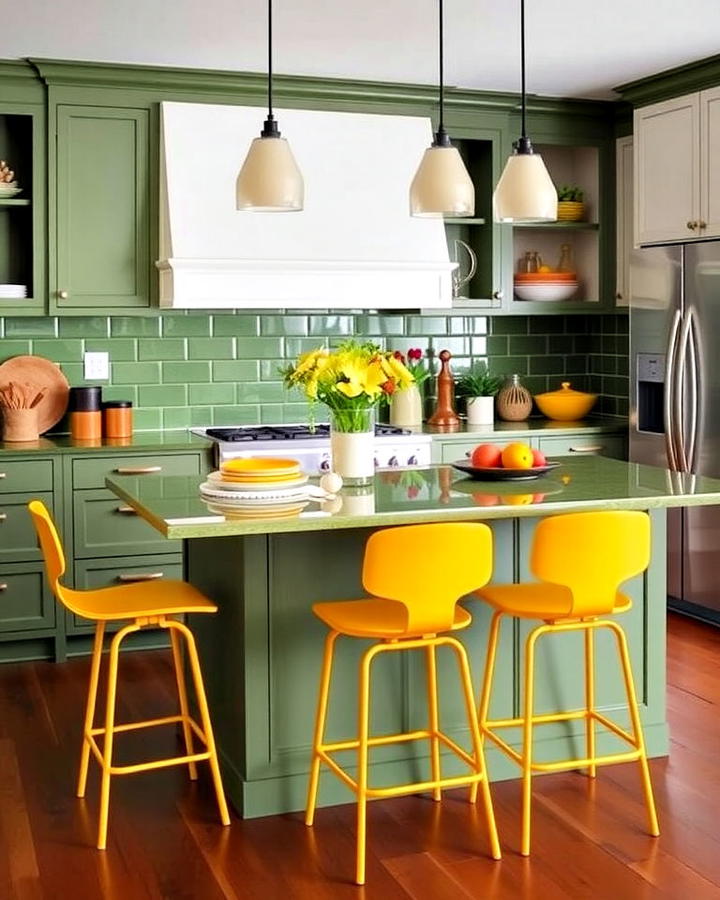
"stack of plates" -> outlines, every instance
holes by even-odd
[[[297,515],[307,504],[309,497],[308,477],[301,472],[300,463],[292,459],[251,457],[231,460],[222,464],[220,470],[209,474],[206,482],[200,485],[200,493],[211,511],[228,517],[283,517]]]
[[[22,188],[18,187],[16,182],[12,182],[8,183],[4,182],[0,184],[0,198],[4,198],[7,199],[15,196],[21,192]]]
[[[4,284],[0,283],[0,298],[5,299],[23,299],[27,297],[27,286],[23,284],[12,284],[8,283]]]

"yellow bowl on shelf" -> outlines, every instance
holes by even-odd
[[[550,419],[558,421],[574,421],[584,418],[591,410],[597,399],[597,395],[573,390],[570,382],[563,382],[559,390],[539,394],[534,396],[534,400],[542,413]]]

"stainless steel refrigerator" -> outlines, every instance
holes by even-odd
[[[630,354],[630,422],[629,443],[631,460],[665,467],[675,471],[720,477],[720,241],[643,249],[634,252],[631,267]],[[720,625],[720,507],[705,507],[668,511],[668,605],[674,609]]]

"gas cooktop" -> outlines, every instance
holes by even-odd
[[[313,430],[307,425],[248,426],[242,427],[212,427],[204,430],[204,434],[208,437],[219,441],[232,443],[270,441],[286,441],[316,439],[329,439],[330,428],[329,424],[317,424]],[[400,435],[411,434],[409,430],[383,424],[375,424],[375,433],[377,437],[390,437]]]

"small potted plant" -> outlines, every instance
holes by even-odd
[[[457,383],[456,390],[458,397],[465,397],[466,403],[467,425],[492,425],[494,421],[494,398],[502,382],[501,378],[490,373],[485,362],[478,362],[473,365],[470,370],[461,375]]]
[[[563,185],[557,190],[558,200],[557,217],[558,221],[581,221],[584,217],[585,213],[584,194],[583,190],[576,185]]]

